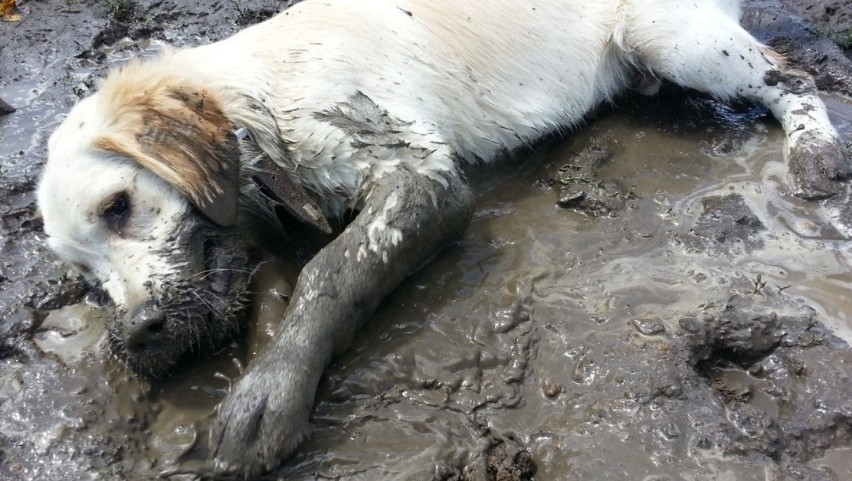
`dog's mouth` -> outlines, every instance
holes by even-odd
[[[157,378],[163,377],[185,356],[208,357],[240,331],[244,321],[248,294],[249,264],[245,247],[236,235],[206,236],[201,243],[194,243],[196,251],[195,273],[186,273],[174,279],[163,279],[156,301],[152,301],[162,318],[156,325],[156,329],[143,329],[139,327],[138,310],[115,323],[110,330],[113,350],[132,369],[142,375]]]

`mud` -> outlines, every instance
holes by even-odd
[[[0,100],[0,116],[5,115],[12,114],[15,110],[16,109],[1,99]]]
[[[687,248],[708,252],[723,253],[736,249],[741,252],[762,248],[763,244],[759,234],[766,229],[761,221],[751,212],[743,197],[737,194],[730,194],[726,196],[710,196],[701,200],[703,210],[691,231],[679,237]]]
[[[560,167],[558,174],[550,183],[558,186],[558,205],[564,208],[572,209],[594,217],[616,215],[632,197],[629,190],[617,183],[605,183],[594,175],[597,170],[612,159],[614,153],[610,147],[594,144],[580,152],[568,163]]]
[[[522,155],[509,174],[483,185],[474,220],[464,239],[407,279],[322,380],[312,419],[313,435],[270,479],[552,480],[851,479],[852,436],[852,306],[849,302],[852,219],[845,197],[817,204],[787,196],[781,159],[783,133],[763,109],[747,105],[729,106],[665,85],[659,97],[627,96],[602,109],[574,134]],[[23,22],[0,25],[0,97],[17,109],[0,120],[0,480],[150,479],[165,471],[174,479],[191,479],[204,472],[205,438],[214,409],[244,365],[269,340],[286,308],[294,267],[269,264],[259,276],[251,336],[244,343],[228,345],[212,360],[189,360],[173,378],[147,384],[130,375],[107,355],[100,298],[45,251],[33,192],[48,135],[79,96],[86,95],[106,69],[134,56],[155,54],[159,40],[186,46],[218,39],[271,14],[287,2],[243,0],[200,5],[179,1],[114,2],[48,0],[19,2]],[[787,50],[796,65],[815,74],[845,146],[852,146],[852,101],[833,92],[851,94],[849,54],[818,28],[842,30],[849,19],[844,2],[758,1],[747,2],[746,25],[764,40]]]
[[[743,24],[758,38],[789,58],[796,66],[814,76],[818,88],[852,95],[852,29],[852,3],[840,1],[784,0],[756,0],[744,3]]]

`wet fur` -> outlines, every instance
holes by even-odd
[[[784,127],[791,191],[806,198],[824,198],[844,189],[850,170],[811,78],[786,66],[782,58],[756,41],[738,25],[739,5],[733,0],[477,1],[430,0],[334,1],[306,0],[280,15],[221,42],[185,50],[169,50],[150,61],[132,63],[109,76],[98,93],[80,102],[51,138],[49,159],[37,194],[51,248],[95,283],[101,283],[121,313],[109,328],[116,351],[138,370],[160,376],[185,352],[207,350],[229,336],[240,321],[250,269],[251,229],[259,225],[276,235],[295,232],[294,224],[326,233],[328,224],[347,227],[306,265],[299,278],[287,316],[273,343],[254,360],[222,405],[210,438],[213,466],[218,472],[248,477],[276,466],[305,437],[317,383],[330,359],[347,347],[355,330],[404,276],[465,229],[474,200],[460,171],[465,165],[488,162],[530,145],[546,135],[571,129],[592,109],[630,87],[652,94],[664,79],[726,99],[741,97],[766,105]],[[116,220],[114,198],[129,197],[133,215]],[[139,336],[153,338],[157,347],[125,341]],[[165,324],[150,324],[150,319],[165,314]],[[216,259],[232,263],[219,269]]]
[[[106,84],[99,94],[106,99],[104,117],[108,127],[93,143],[93,147],[108,152],[113,152],[132,159],[178,189],[207,215],[224,224],[233,224],[236,220],[235,200],[238,190],[240,153],[234,133],[235,127],[223,113],[218,101],[204,89],[191,87],[183,78],[166,76],[159,78],[136,77],[132,68],[115,75],[110,83]],[[223,202],[216,202],[219,197],[230,198]],[[139,79],[148,80],[140,84]]]
[[[162,378],[186,354],[198,357],[208,357],[222,346],[223,342],[244,331],[244,319],[249,300],[248,283],[252,267],[244,240],[232,232],[215,232],[222,230],[203,221],[195,229],[209,231],[204,234],[177,232],[175,239],[190,239],[202,234],[206,238],[215,238],[222,244],[215,248],[212,254],[217,264],[187,277],[180,276],[164,280],[158,295],[158,304],[169,321],[163,328],[163,334],[174,348],[163,352],[159,355],[139,355],[130,351],[127,344],[126,323],[115,322],[108,324],[108,337],[112,352],[136,372]],[[177,250],[172,249],[162,254],[177,257],[176,262],[180,263],[185,248]],[[226,270],[227,290],[223,292],[222,283],[209,281],[223,275]],[[119,309],[118,316],[127,318],[130,314]]]

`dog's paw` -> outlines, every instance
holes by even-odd
[[[852,176],[852,166],[843,151],[838,141],[830,137],[820,135],[814,132],[807,132],[800,135],[790,149],[788,155],[788,167],[795,195],[808,200],[816,200],[831,197],[845,190],[845,181]]]
[[[218,415],[210,434],[210,455],[214,470],[219,474],[248,479],[275,468],[294,451],[309,431],[309,418],[316,386],[304,379],[304,371],[292,371],[281,365],[262,363],[260,369],[250,369],[218,407]]]

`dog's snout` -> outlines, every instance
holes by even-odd
[[[127,344],[130,350],[137,353],[146,351],[151,349],[155,349],[166,340],[166,317],[164,312],[156,303],[149,301],[138,306],[132,311],[126,329],[125,335]]]

